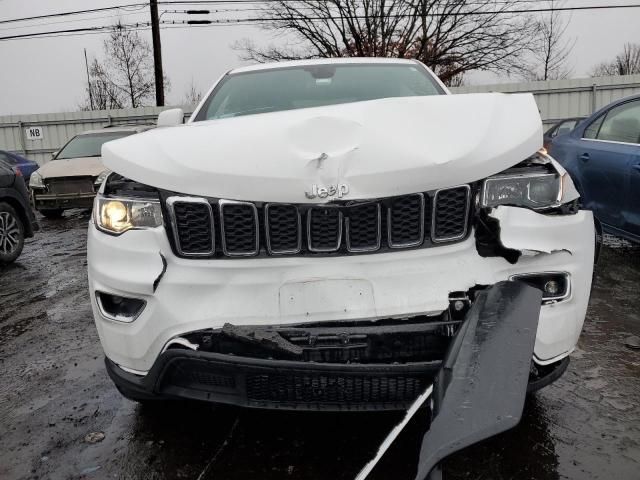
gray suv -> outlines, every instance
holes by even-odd
[[[22,252],[25,238],[32,237],[38,227],[33,213],[30,207],[28,191],[23,178],[19,172],[6,162],[0,160],[0,265],[8,264],[16,260]]]

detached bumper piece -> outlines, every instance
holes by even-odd
[[[516,426],[521,419],[529,378],[531,361],[536,335],[542,292],[521,282],[501,282],[480,293],[451,345],[434,385],[432,419],[430,428],[423,438],[416,480],[441,478],[437,465],[442,459],[470,445]]]

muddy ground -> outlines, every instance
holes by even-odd
[[[351,479],[372,456],[400,414],[320,414],[269,412],[219,408],[193,403],[172,403],[161,407],[143,408],[120,397],[105,373],[102,353],[88,303],[86,280],[85,234],[88,213],[74,211],[58,222],[41,219],[42,231],[26,245],[24,254],[14,266],[0,268],[0,479],[46,478],[193,479]],[[445,463],[446,479],[616,479],[640,479],[640,352],[625,348],[624,338],[640,332],[640,249],[610,238],[598,268],[588,317],[580,343],[567,373],[557,382],[528,400],[523,421],[513,430],[460,452]],[[401,480],[413,478],[424,418],[417,417],[390,450],[371,478]],[[84,440],[90,432],[104,432],[104,439],[94,444]]]

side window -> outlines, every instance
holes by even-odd
[[[560,125],[554,135],[555,136],[562,135],[568,133],[573,130],[577,122],[576,120],[567,120]]]
[[[610,110],[607,114],[597,135],[597,139],[602,140],[630,143],[640,143],[640,101],[633,101],[618,106]]]
[[[607,114],[603,114],[590,124],[584,131],[583,138],[590,139],[595,139],[606,115]]]

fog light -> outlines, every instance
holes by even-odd
[[[120,296],[97,291],[96,290],[95,295],[99,310],[104,317],[110,320],[128,323],[133,322],[142,312],[146,305],[146,301],[139,299]]]
[[[541,289],[543,293],[542,302],[560,301],[568,297],[570,293],[570,277],[568,273],[564,272],[541,272],[539,273],[531,273],[514,275],[509,278],[512,280],[518,280],[536,288]]]
[[[544,288],[544,292],[552,296],[554,296],[558,294],[560,290],[560,287],[557,281],[553,280],[550,280],[545,283]]]

